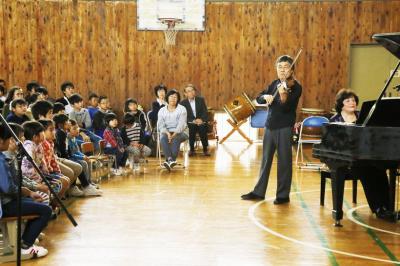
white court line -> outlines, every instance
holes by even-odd
[[[384,262],[393,264],[396,263],[400,263],[400,261],[395,261],[376,258],[375,257],[365,256],[353,253],[322,247],[322,246],[292,238],[284,235],[273,230],[264,225],[257,220],[255,216],[255,210],[263,203],[267,201],[271,201],[275,198],[272,197],[259,202],[253,205],[249,208],[248,215],[251,221],[257,226],[261,229],[275,236],[294,243],[313,248],[317,249],[331,252],[352,257],[375,261]],[[302,191],[289,193],[292,194],[299,194],[304,193],[319,192],[319,190],[311,190],[307,191]]]
[[[400,236],[400,233],[395,232],[386,230],[368,225],[368,224],[363,223],[354,218],[353,213],[357,210],[361,208],[368,207],[368,205],[363,205],[350,209],[346,212],[346,216],[347,216],[349,220],[357,224],[366,228],[372,229],[372,230],[386,233]]]

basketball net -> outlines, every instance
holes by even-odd
[[[167,29],[164,30],[164,34],[166,43],[168,45],[175,45],[176,43],[176,36],[178,32],[178,31],[175,27],[176,24],[184,22],[180,19],[166,18],[160,18],[161,23],[165,24],[167,25]]]

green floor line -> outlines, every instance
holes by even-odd
[[[319,226],[316,222],[311,213],[311,212],[301,194],[302,193],[296,193],[297,198],[300,200],[302,209],[303,209],[307,217],[307,218],[319,240],[322,244],[322,246],[329,249],[330,248],[327,240]],[[331,265],[337,266],[339,265],[334,254],[330,251],[326,251],[327,254],[330,261]],[[295,192],[299,192],[299,191],[295,182],[294,183],[293,181],[292,186]]]
[[[398,265],[399,265],[399,261],[396,257],[390,250],[377,235],[372,229],[368,228],[366,228],[366,232],[390,259]],[[365,223],[361,217],[355,212],[354,213],[353,217],[358,221],[365,224]],[[351,209],[351,205],[344,199],[344,204],[347,209]]]

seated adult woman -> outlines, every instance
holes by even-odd
[[[166,169],[170,170],[176,165],[176,161],[181,143],[188,139],[187,118],[187,113],[186,108],[179,104],[180,100],[180,93],[173,89],[167,93],[166,98],[167,102],[167,106],[161,108],[158,113],[158,120],[157,127],[160,134],[161,134],[160,141],[166,160],[163,164]]]
[[[152,104],[151,114],[150,112],[149,117],[151,124],[152,128],[153,127],[158,124],[157,123],[158,113],[161,108],[165,106],[166,106],[165,97],[167,93],[167,88],[165,85],[162,84],[158,85],[154,88],[154,92],[157,98],[156,101],[155,100]]]
[[[388,178],[386,174],[386,169],[377,166],[371,165],[369,166],[365,166],[359,167],[355,166],[350,169],[349,170],[352,175],[360,179],[371,211],[379,218],[392,221],[395,218],[392,212],[388,211],[389,203],[389,189]],[[356,110],[359,100],[357,95],[352,91],[348,89],[341,89],[337,94],[335,108],[337,113],[330,118],[330,122],[334,122],[355,123],[358,117],[358,113]]]

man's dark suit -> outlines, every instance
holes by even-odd
[[[205,101],[203,97],[196,96],[194,99],[195,101],[196,117],[194,114],[192,108],[188,99],[184,99],[179,103],[186,108],[187,112],[187,119],[189,131],[189,142],[191,151],[194,151],[194,147],[196,138],[196,134],[198,131],[203,147],[203,151],[207,151],[208,144],[207,129],[207,123],[208,119],[207,108]],[[203,123],[202,125],[197,125],[192,122],[197,118],[202,119]]]

